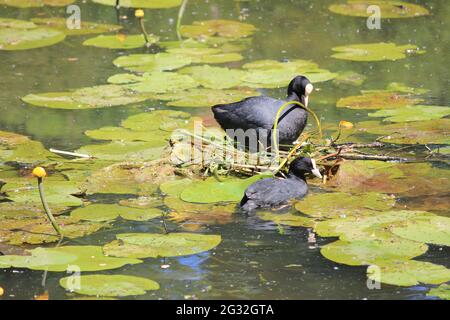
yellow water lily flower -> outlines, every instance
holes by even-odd
[[[346,129],[350,129],[354,127],[353,123],[352,123],[348,121],[343,120],[339,122],[339,127],[342,128]]]
[[[135,17],[140,18],[144,17],[144,11],[142,9],[138,9],[136,10],[135,11]]]
[[[35,167],[32,172],[32,175],[39,178],[43,178],[43,177],[47,176],[46,170],[44,168],[40,167]]]

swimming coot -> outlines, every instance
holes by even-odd
[[[273,128],[276,116],[279,109],[286,101],[264,96],[257,97],[250,97],[235,103],[217,105],[212,107],[215,119],[225,131],[230,130],[226,133],[230,136],[235,133],[229,131],[241,129],[245,131],[247,135],[251,135],[249,128],[255,130],[258,139],[262,145],[266,146],[270,145],[271,129]],[[307,120],[307,111],[297,105],[293,105],[288,107],[281,113],[278,124],[278,144],[292,144],[299,136],[305,127]],[[307,78],[301,75],[295,77],[289,84],[287,92],[287,101],[298,101],[308,108],[308,96],[313,90],[313,86]]]
[[[311,173],[320,178],[322,177],[317,167],[314,159],[303,157],[297,157],[290,165],[288,174],[286,179],[276,178],[268,178],[260,180],[254,183],[247,188],[244,196],[240,203],[241,208],[245,211],[249,212],[258,208],[276,208],[288,204],[291,199],[301,199],[307,194],[308,188],[306,181],[305,174]]]

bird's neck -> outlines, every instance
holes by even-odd
[[[298,96],[295,92],[288,92],[287,102],[288,101],[296,101],[300,102],[300,98]]]
[[[305,182],[306,180],[306,178],[304,174],[300,175],[295,175],[295,174],[291,172],[286,176],[290,179],[293,179],[303,181]]]

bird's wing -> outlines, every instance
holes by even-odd
[[[253,184],[245,190],[245,195],[248,199],[258,203],[264,203],[268,205],[276,205],[287,201],[298,196],[298,190],[290,183],[284,179],[277,179],[269,178],[260,180]]]

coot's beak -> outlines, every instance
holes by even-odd
[[[314,88],[312,84],[308,83],[305,88],[305,95],[302,96],[302,102],[306,108],[307,107],[308,107],[309,100],[309,96],[313,90]]]
[[[321,178],[322,178],[322,176],[319,170],[316,165],[316,163],[314,159],[311,159],[312,164],[313,168],[311,171],[316,177]]]

